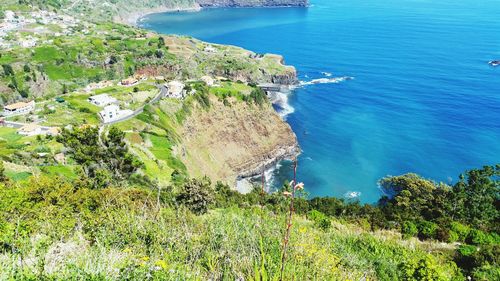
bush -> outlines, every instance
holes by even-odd
[[[181,193],[177,196],[177,200],[184,205],[194,213],[197,214],[203,214],[207,212],[209,205],[213,202],[214,192],[212,188],[210,180],[208,178],[204,178],[200,180],[196,179],[192,179],[183,184]]]
[[[85,107],[81,107],[80,109],[79,107],[79,112],[86,113],[91,113],[91,110],[90,109]]]
[[[449,235],[448,240],[447,242],[452,243],[459,241],[460,237],[459,236],[456,232],[452,231],[449,231]]]
[[[450,280],[450,277],[446,271],[439,265],[438,261],[434,257],[430,255],[426,255],[426,256],[417,260],[415,259],[408,260],[402,264],[402,280],[419,280],[436,281],[440,280],[444,281],[446,280]],[[449,267],[456,273],[454,274],[460,275],[454,264]],[[464,279],[457,276],[455,280],[459,280]]]
[[[479,246],[463,245],[459,247],[456,253],[455,260],[458,266],[464,270],[466,274],[472,274],[472,272],[482,267],[489,265],[494,265],[498,268],[498,264],[500,264],[500,245],[487,245]],[[497,279],[485,279],[488,280],[499,280]],[[487,271],[482,274],[486,275]],[[489,275],[494,273],[489,272]]]
[[[422,239],[428,239],[435,238],[438,229],[438,225],[435,223],[427,221],[422,221],[418,226],[419,232],[418,237]]]
[[[417,235],[418,233],[418,229],[416,224],[410,221],[407,221],[403,223],[401,231],[404,239],[408,239]]]
[[[464,242],[468,236],[470,231],[470,227],[466,225],[464,225],[458,222],[452,222],[450,225],[450,239],[452,235],[456,235],[456,240],[449,241],[451,242],[455,242],[457,241]]]
[[[491,233],[491,234],[483,232],[484,231],[473,229],[475,230],[470,231],[470,232],[466,240],[467,243],[477,245],[489,245],[500,244],[500,237],[499,235],[495,233]]]
[[[316,210],[311,210],[307,215],[308,219],[312,220],[317,227],[325,231],[329,229],[331,226],[331,222],[329,218],[324,214]]]

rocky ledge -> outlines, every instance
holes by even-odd
[[[303,7],[308,6],[310,0],[197,0],[196,2],[202,7]]]

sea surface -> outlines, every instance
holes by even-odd
[[[268,52],[282,54],[287,63],[296,66],[301,81],[306,82],[288,96],[288,103],[277,109],[290,113],[285,117],[297,135],[302,151],[298,164],[298,180],[303,181],[310,196],[330,196],[356,198],[363,202],[375,202],[382,193],[376,182],[382,177],[413,172],[434,180],[452,184],[457,181],[459,174],[468,169],[500,163],[500,67],[495,68],[488,65],[488,61],[500,58],[500,0],[313,0],[310,8],[210,9],[195,13],[189,12],[154,14],[142,19],[141,26],[160,32],[190,35],[209,42],[236,45],[261,53]],[[274,184],[279,185],[291,176],[290,164],[284,163],[274,173]],[[355,78],[335,83],[316,84],[308,83],[315,79],[346,76]]]

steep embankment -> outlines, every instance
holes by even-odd
[[[195,108],[183,124],[180,133],[182,141],[178,148],[179,157],[185,164],[190,175],[195,176],[207,175],[213,180],[221,180],[231,185],[235,183],[237,177],[244,177],[258,174],[283,159],[289,159],[297,155],[299,151],[296,137],[288,124],[280,119],[270,104],[266,103],[261,106],[238,101],[233,98],[229,100],[230,106],[212,97],[210,110]]]

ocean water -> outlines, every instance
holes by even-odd
[[[142,20],[141,26],[160,32],[190,35],[209,42],[237,45],[260,53],[269,52],[284,55],[286,62],[296,67],[301,81],[307,82],[316,79],[348,76],[355,78],[337,83],[314,84],[306,83],[288,96],[288,103],[294,111],[285,117],[296,133],[303,152],[298,162],[298,180],[303,181],[310,196],[356,197],[363,202],[374,202],[382,195],[376,183],[381,177],[412,172],[446,183],[455,183],[460,173],[467,169],[500,163],[500,69],[487,65],[488,60],[500,59],[500,0],[313,0],[310,8],[236,9],[213,9],[195,13],[153,14]],[[291,177],[291,165],[284,163],[275,171],[274,184],[278,185]]]

